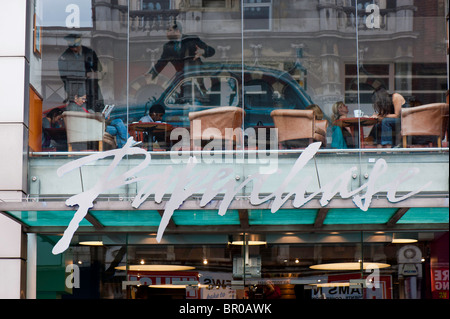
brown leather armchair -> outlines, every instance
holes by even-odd
[[[278,130],[278,140],[280,147],[288,145],[289,141],[305,139],[309,140],[309,144],[315,141],[321,141],[323,146],[326,146],[326,134],[328,123],[326,120],[316,120],[314,114],[314,110],[304,110],[280,109],[271,112],[271,113],[275,126]]]
[[[238,107],[225,106],[189,113],[190,127],[191,149],[197,150],[201,148],[199,142],[194,141],[207,141],[211,139],[215,139],[225,141],[225,149],[233,149],[233,144],[239,144],[242,142],[241,135],[243,134],[242,130],[239,134],[234,134],[236,128],[242,128],[243,116],[245,113],[242,108]],[[194,123],[195,120],[200,120],[200,122]]]
[[[322,147],[326,147],[327,143],[327,135],[328,121],[326,120],[315,120],[315,129],[314,140],[317,141],[321,141],[322,143]]]
[[[401,116],[401,132],[403,143],[403,147],[407,148],[407,136],[437,136],[437,146],[442,148],[442,140],[445,136],[448,130],[449,104],[443,103],[434,103],[415,107],[402,109]]]

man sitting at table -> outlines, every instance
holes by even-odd
[[[140,122],[152,122],[161,123],[162,121],[162,119],[165,113],[165,109],[164,108],[162,105],[156,104],[158,105],[153,105],[150,109],[148,114],[142,117],[139,121]]]
[[[148,122],[162,123],[162,119],[165,113],[165,109],[162,105],[156,104],[157,105],[152,105],[150,109],[148,114],[140,118],[139,122],[147,123]],[[157,134],[152,134],[151,141],[152,144],[159,141],[161,142],[165,140],[165,136],[164,133],[155,133]],[[143,132],[143,139],[144,143],[148,143],[150,141],[149,134],[148,132]]]

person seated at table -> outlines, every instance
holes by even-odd
[[[141,118],[140,118],[139,122],[154,122],[161,123],[162,121],[162,119],[165,113],[165,110],[163,106],[158,104],[154,105],[152,105],[149,111],[149,113]]]
[[[156,104],[157,105],[152,105],[150,109],[148,114],[140,118],[139,122],[147,123],[149,122],[162,123],[162,120],[165,113],[165,109],[162,105]],[[160,142],[164,141],[165,137],[164,133],[160,133],[156,134],[154,132],[151,139],[152,144],[156,142]],[[144,143],[148,143],[150,139],[149,136],[149,132],[143,132],[143,139]]]
[[[55,109],[50,110],[42,120],[42,148],[58,148],[58,143],[52,139],[50,135],[46,129],[55,128],[59,128],[63,127],[64,123],[62,121],[62,117],[63,109],[57,108],[53,108]]]
[[[105,131],[111,135],[116,137],[117,148],[122,148],[125,144],[130,136],[126,127],[122,120],[118,118],[112,120],[108,117],[105,121],[107,125]],[[91,110],[86,109],[86,95],[83,87],[79,88],[75,94],[71,94],[69,98],[69,103],[67,106],[66,110],[69,111],[93,113],[97,115],[99,120],[103,120],[103,115],[99,113],[95,113]],[[133,140],[131,146],[137,146],[143,142]]]
[[[332,125],[332,140],[331,147],[333,148],[340,149],[355,148],[354,139],[352,135],[349,127],[342,128],[336,125]],[[339,101],[334,103],[332,107],[332,123],[337,120],[343,118],[347,118],[349,112],[348,108],[343,101]]]
[[[371,130],[370,135],[373,137],[379,148],[390,148],[394,145],[396,145],[397,136],[400,132],[400,125],[401,121],[400,116],[402,107],[407,103],[403,96],[398,93],[389,94],[387,90],[382,85],[374,90],[372,97],[373,106],[375,113],[370,117],[375,118],[382,122],[377,123]]]

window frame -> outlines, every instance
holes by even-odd
[[[144,11],[148,11],[153,12],[151,11],[159,12],[165,10],[170,10],[171,8],[172,4],[170,1],[169,4],[168,8],[165,9],[165,8],[149,10],[150,9],[144,9],[144,1],[146,0],[140,0],[140,9]],[[164,3],[164,1],[159,1],[162,2]],[[154,1],[149,1],[152,2]]]
[[[243,25],[244,23],[244,30],[242,31],[253,32],[268,31],[272,31],[273,7],[273,0],[266,0],[269,2],[253,3],[246,3],[245,0],[244,1],[242,10],[244,10],[243,14],[244,16],[244,20]],[[268,28],[266,29],[247,29],[245,26],[245,9],[248,8],[256,8],[259,7],[265,7],[269,8],[268,24]]]
[[[202,4],[197,4],[193,1],[191,0],[187,0],[185,5],[187,9],[191,9],[197,11],[205,12],[209,12],[228,11],[226,12],[233,11],[238,12],[240,8],[240,0],[224,0],[225,2],[225,6],[221,7],[211,6],[205,6],[204,0],[196,0]]]

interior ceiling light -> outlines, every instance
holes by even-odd
[[[349,287],[350,285],[350,283],[348,282],[329,282],[331,283],[326,283],[310,284],[310,286],[325,287]]]
[[[190,286],[193,287],[204,288],[208,288],[208,285],[203,285],[198,283],[188,284],[184,284],[180,283],[178,284],[164,284],[150,285],[147,287],[152,288],[160,288],[179,289],[184,289]]]
[[[405,244],[418,242],[418,239],[417,234],[405,233],[394,233],[392,239],[392,243],[399,244]]]
[[[162,288],[179,289],[185,289],[186,287],[186,285],[180,285],[166,284],[162,284],[160,285],[150,285],[147,287],[154,288]]]
[[[229,244],[234,245],[244,245],[244,241],[247,245],[266,245],[267,243],[262,235],[254,234],[248,234],[244,235],[240,234],[241,235],[234,235],[230,236]]]
[[[247,244],[251,246],[252,245],[264,245],[268,242],[262,241],[247,241]],[[234,245],[243,245],[244,243],[244,241],[233,241],[229,244]]]
[[[101,241],[83,241],[78,243],[81,245],[94,246],[103,246],[103,242]]]
[[[140,271],[177,271],[192,270],[196,268],[191,266],[177,265],[168,265],[158,264],[148,265],[144,265],[138,264],[140,265],[133,265],[125,266],[119,266],[114,268],[118,270]]]
[[[398,244],[401,244],[414,243],[418,241],[417,239],[408,239],[404,238],[406,239],[394,239],[393,238],[392,243]]]
[[[361,268],[361,263],[359,262],[344,262],[342,263],[334,263],[322,264],[314,265],[310,266],[311,269],[320,270],[360,270]],[[364,262],[363,265],[363,269],[367,269],[368,267],[373,268],[373,266],[375,266],[379,268],[386,268],[391,266],[389,264],[372,262]]]

